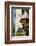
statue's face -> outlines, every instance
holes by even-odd
[[[26,20],[22,20],[22,24],[25,24],[26,22]]]

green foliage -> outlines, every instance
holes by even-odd
[[[25,36],[25,33],[23,32],[16,32],[16,36]]]

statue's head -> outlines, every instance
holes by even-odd
[[[21,18],[20,22],[23,24],[28,23],[29,22],[29,18]]]
[[[23,17],[20,21],[24,30],[26,30],[29,25],[29,19],[27,18],[24,19]]]

